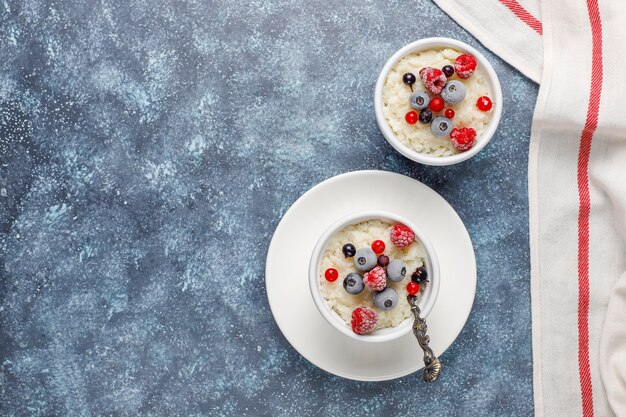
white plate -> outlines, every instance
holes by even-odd
[[[392,341],[366,344],[342,334],[325,321],[315,306],[308,285],[308,266],[311,253],[320,235],[339,218],[355,211],[377,210],[394,212],[411,220],[427,234],[439,258],[441,279],[438,299],[427,320],[430,345],[437,356],[441,355],[459,335],[471,311],[476,289],[476,269],[475,256],[468,232],[456,212],[439,194],[420,182],[399,174],[381,171],[356,171],[331,178],[315,186],[298,199],[285,214],[276,229],[269,247],[266,264],[266,289],[271,310],[278,325],[286,338],[299,353],[315,365],[333,374],[350,379],[366,381],[379,381],[397,378],[413,373],[423,367],[421,350],[412,333]]]

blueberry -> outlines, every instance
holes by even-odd
[[[383,254],[378,257],[377,262],[381,267],[384,267],[388,265],[390,261],[389,257]]]
[[[374,295],[374,302],[377,307],[385,311],[393,309],[398,303],[398,295],[394,289],[388,287]]]
[[[365,247],[367,248],[362,248],[356,251],[354,258],[354,263],[357,270],[362,272],[369,271],[374,268],[377,264],[377,257],[373,250],[369,247]]]
[[[416,78],[414,74],[410,73],[405,73],[403,76],[403,83],[410,86],[414,84],[416,82]]]
[[[431,122],[433,115],[432,111],[428,108],[425,108],[420,112],[419,117],[419,121],[423,124],[428,124]]]
[[[447,78],[451,77],[454,73],[454,67],[451,65],[444,65],[446,66],[442,67],[442,71]]]
[[[417,268],[415,272],[411,275],[411,279],[412,281],[417,283],[421,283],[427,280],[428,277],[426,268],[423,266],[418,268]]]
[[[409,97],[409,103],[412,108],[417,110],[421,110],[427,108],[430,102],[430,98],[428,94],[424,91],[416,90]]]
[[[356,251],[356,249],[354,245],[350,243],[346,243],[342,248],[342,251],[345,257],[345,258],[352,257],[355,255]]]
[[[453,124],[451,120],[447,118],[442,116],[438,116],[433,119],[431,125],[431,132],[436,136],[444,136],[449,135],[453,128]]]
[[[392,260],[387,267],[387,276],[390,281],[397,282],[402,281],[406,274],[406,268],[405,264],[401,261],[397,260]]]
[[[441,96],[446,103],[452,104],[456,104],[460,102],[465,98],[466,94],[466,89],[465,85],[461,82],[457,80],[448,81],[441,92]]]
[[[348,274],[345,278],[343,282],[343,286],[346,291],[351,294],[354,295],[361,293],[365,287],[362,276],[357,273],[352,273]]]

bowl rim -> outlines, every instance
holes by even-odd
[[[485,56],[473,47],[464,42],[455,39],[444,37],[432,37],[421,39],[408,44],[397,51],[387,60],[380,73],[375,86],[374,104],[377,123],[381,132],[390,145],[400,153],[411,160],[424,164],[437,166],[450,165],[462,162],[474,156],[487,145],[496,132],[502,115],[503,103],[501,84],[495,71]],[[486,129],[477,140],[476,144],[467,151],[448,156],[435,156],[418,152],[401,143],[385,119],[383,112],[382,92],[387,76],[395,64],[404,56],[416,51],[437,48],[450,47],[473,55],[486,73],[488,82],[493,95],[493,106],[492,116]]]
[[[412,222],[404,217],[397,214],[385,211],[358,211],[342,217],[330,225],[319,238],[312,252],[309,265],[309,288],[315,305],[327,322],[342,333],[354,339],[369,342],[383,342],[393,340],[407,334],[412,328],[413,318],[409,317],[396,327],[379,330],[367,335],[359,335],[353,332],[349,325],[332,309],[328,305],[320,294],[319,269],[321,257],[328,241],[333,234],[347,226],[369,220],[381,220],[397,224],[401,223],[412,229],[423,247],[427,258],[426,266],[430,279],[427,289],[428,297],[422,297],[419,303],[422,317],[426,318],[433,308],[438,297],[440,282],[440,270],[437,256],[430,241],[423,231]]]

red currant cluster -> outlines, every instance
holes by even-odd
[[[430,67],[422,68],[418,73],[426,91],[413,91],[413,85],[416,81],[415,75],[411,73],[403,74],[403,83],[409,86],[412,92],[409,98],[410,106],[419,111],[412,110],[406,113],[405,121],[412,125],[417,123],[430,124],[432,133],[436,136],[450,136],[453,145],[460,151],[466,151],[472,147],[476,138],[476,130],[470,127],[454,128],[452,120],[455,116],[455,111],[451,107],[446,108],[446,104],[453,105],[458,103],[465,98],[466,90],[462,82],[450,79],[455,73],[461,81],[472,76],[477,66],[477,60],[471,55],[463,54],[456,58],[454,66],[446,65],[440,69]],[[486,96],[480,96],[475,104],[480,111],[488,112],[492,107],[492,100]],[[434,116],[433,113],[441,113],[443,110],[443,115]],[[430,97],[429,93],[435,96]]]

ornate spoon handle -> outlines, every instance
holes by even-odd
[[[418,342],[424,353],[424,361],[425,365],[423,377],[425,382],[434,382],[440,375],[442,367],[440,360],[435,356],[429,345],[430,337],[426,334],[427,330],[426,320],[420,317],[421,310],[416,303],[417,297],[413,295],[408,295],[407,300],[411,306],[411,310],[414,316],[413,332]]]

